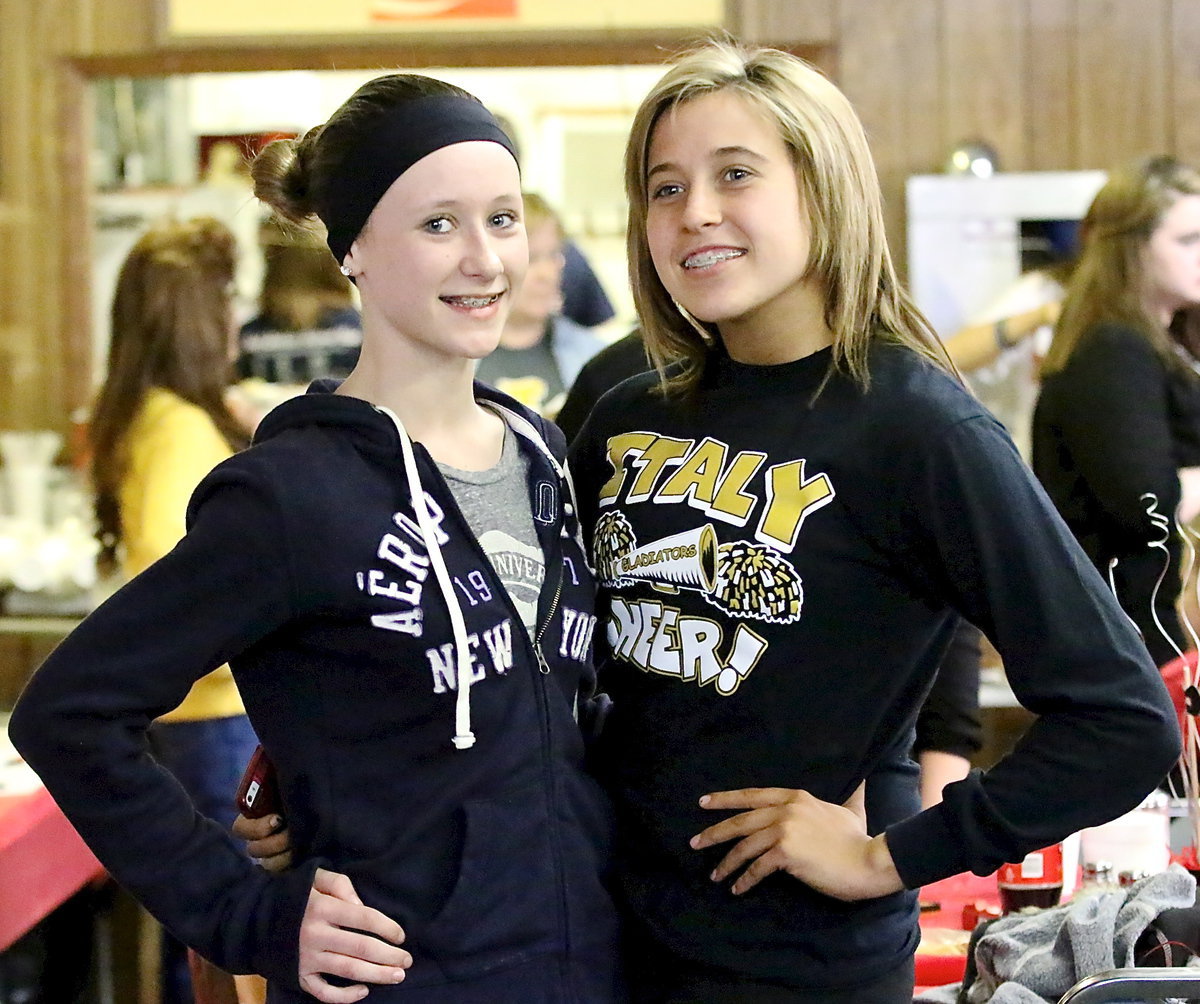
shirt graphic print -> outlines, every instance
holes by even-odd
[[[632,432],[608,440],[608,459],[614,474],[601,491],[602,513],[594,525],[594,559],[598,580],[613,588],[644,582],[664,598],[653,600],[613,595],[608,635],[615,654],[649,672],[712,684],[722,696],[732,695],[766,650],[768,642],[752,627],[754,621],[785,625],[800,620],[804,599],[803,582],[787,556],[794,550],[803,519],[835,498],[833,486],[824,473],[807,474],[803,458],[771,466],[759,474],[765,459],[761,453],[737,452],[710,437],[698,442],[661,437],[649,432]],[[657,539],[639,540],[622,501],[633,511],[637,504],[664,505],[685,502],[708,517],[693,528]],[[700,618],[670,604],[666,598],[685,589],[724,613],[720,621]],[[719,542],[718,524],[746,527],[758,515],[751,538]],[[722,625],[731,619],[738,622],[731,643],[722,646]]]

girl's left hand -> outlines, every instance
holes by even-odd
[[[712,810],[745,810],[704,830],[689,841],[693,848],[700,849],[738,839],[711,875],[712,881],[721,881],[744,865],[749,865],[731,886],[733,894],[743,894],[773,872],[782,870],[827,895],[847,901],[877,897],[900,890],[904,887],[891,859],[883,833],[873,838],[867,834],[862,784],[844,805],[825,802],[802,790],[778,788],[753,788],[707,794],[700,799],[701,807]]]
[[[352,1004],[368,995],[368,984],[400,984],[412,962],[411,954],[399,946],[405,941],[405,932],[401,926],[379,911],[364,905],[346,875],[317,868],[299,931],[298,972],[300,988],[326,1004]],[[325,979],[325,975],[334,975],[353,982],[351,986],[334,986]]]
[[[283,872],[291,867],[293,855],[289,831],[283,818],[278,814],[250,819],[239,813],[231,827],[234,836],[246,842],[246,852],[265,870],[274,874]]]

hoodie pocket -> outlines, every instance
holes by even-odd
[[[418,942],[432,954],[451,978],[467,977],[544,952],[553,951],[563,939],[560,935],[561,896],[550,837],[551,828],[541,791],[499,799],[464,803],[465,835],[457,881],[441,911],[418,934]]]

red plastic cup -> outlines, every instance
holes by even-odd
[[[1002,911],[1007,914],[1029,907],[1043,908],[1057,905],[1061,899],[1063,880],[1063,845],[1059,843],[1028,854],[1020,863],[1003,865],[996,874]]]

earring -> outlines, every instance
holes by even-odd
[[[352,271],[349,265],[344,264],[340,266],[339,270],[344,276],[348,277],[352,277]]]

